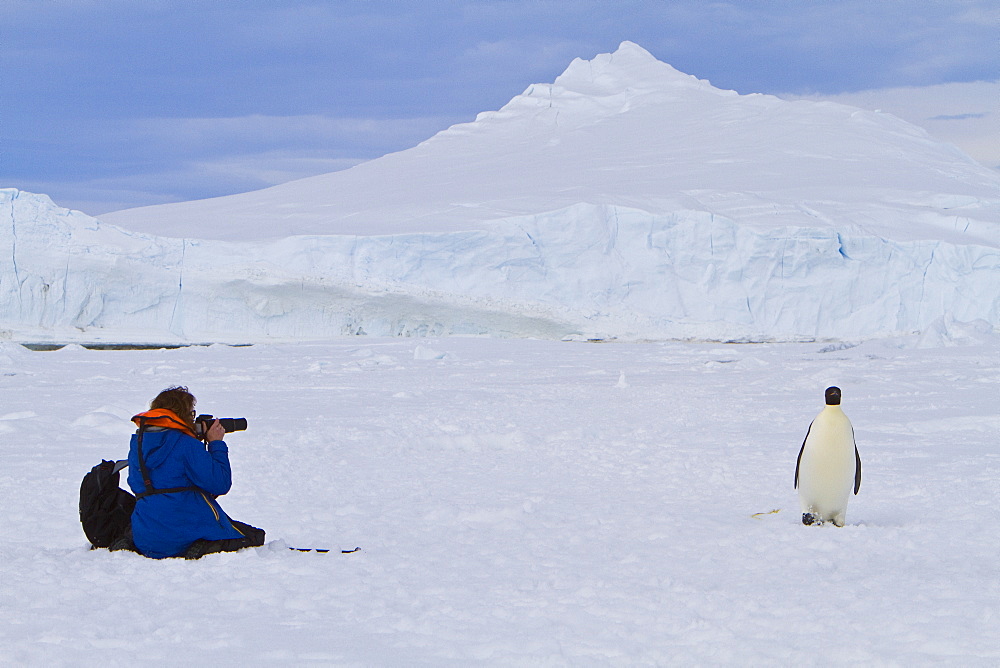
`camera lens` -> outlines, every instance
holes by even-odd
[[[246,418],[219,418],[219,421],[225,432],[229,433],[237,431],[242,431],[247,429],[247,422]]]

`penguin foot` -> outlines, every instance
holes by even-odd
[[[802,516],[802,523],[807,526],[812,525],[821,525],[824,523],[822,519],[811,513],[804,513]]]

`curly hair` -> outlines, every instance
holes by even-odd
[[[196,399],[189,391],[187,387],[179,386],[173,386],[162,391],[150,402],[150,409],[166,409],[172,411],[175,415],[186,423],[191,430],[195,430],[193,415]]]

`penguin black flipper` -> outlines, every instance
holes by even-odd
[[[799,453],[797,459],[795,474],[794,488],[797,489],[799,473],[800,464],[805,445],[809,435],[813,423],[811,422],[808,429]]]
[[[862,468],[860,456],[857,449],[855,444],[856,466],[855,479],[854,490],[854,494],[857,495],[859,491],[861,482],[862,474]]]

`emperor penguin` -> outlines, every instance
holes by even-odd
[[[852,491],[857,495],[861,482],[861,461],[856,446],[852,424],[841,408],[841,390],[837,387],[828,387],[825,392],[826,406],[814,419],[810,425],[798,456],[795,474],[795,486],[798,491],[803,516],[802,521],[804,525],[819,524],[829,521],[840,528],[844,525],[847,505]]]

